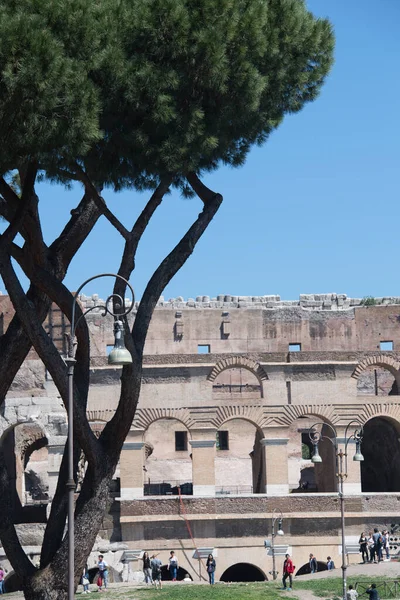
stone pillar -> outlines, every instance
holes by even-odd
[[[356,495],[361,494],[362,490],[361,481],[361,463],[357,461],[353,461],[353,457],[356,451],[356,445],[354,440],[350,440],[347,446],[347,478],[344,479],[343,490],[345,495]],[[341,450],[346,451],[345,444],[345,437],[338,437],[337,442],[339,451]],[[344,463],[344,471],[346,471],[346,466]],[[353,431],[349,432],[353,434]]]
[[[57,438],[57,443],[53,443],[49,439],[48,450],[48,492],[49,500],[53,500],[56,489],[59,473],[65,445],[67,437]]]
[[[120,500],[130,500],[144,496],[144,451],[143,430],[131,430],[128,435],[122,449],[120,459]]]
[[[288,438],[264,438],[259,441],[265,449],[266,481],[266,493],[271,496],[279,496],[289,494],[288,465],[288,459],[287,450]]]
[[[192,432],[194,439],[189,441],[192,449],[192,470],[193,492],[194,496],[215,496],[215,462],[216,440],[216,430],[206,430],[202,431]]]

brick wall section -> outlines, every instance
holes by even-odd
[[[279,510],[283,513],[308,513],[312,512],[319,513],[340,512],[340,507],[337,495],[327,496],[304,494],[304,496],[271,497],[259,496],[248,497],[194,498],[187,498],[183,500],[186,514],[191,515],[205,514],[210,515],[239,515],[260,513],[264,515],[270,513],[275,509]],[[157,515],[162,516],[180,514],[179,498],[147,498],[141,500],[121,501],[121,516]],[[398,495],[389,495],[353,496],[346,499],[346,513],[374,512],[379,513],[400,511],[400,494]]]

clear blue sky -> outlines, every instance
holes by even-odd
[[[297,299],[300,293],[337,292],[357,297],[400,294],[398,261],[400,244],[399,234],[400,84],[400,0],[309,0],[309,7],[316,15],[329,17],[334,26],[337,40],[335,65],[318,100],[296,115],[287,118],[265,146],[252,151],[245,166],[235,170],[224,168],[206,178],[206,183],[224,195],[223,205],[190,259],[163,293],[165,297],[229,294],[252,295],[278,294],[285,299]],[[153,270],[186,230],[202,207],[198,200],[184,200],[174,193],[166,199],[143,240],[137,259],[137,268],[131,280],[139,299]],[[102,271],[117,271],[122,245],[118,234],[102,219],[71,267],[66,282],[74,290],[87,277]],[[45,186],[40,189],[45,235],[49,241],[56,236],[78,198],[78,192],[65,192],[56,186]],[[143,205],[144,197],[130,192],[116,195],[108,191],[103,196],[128,227]],[[111,281],[104,280],[92,284],[87,291],[105,296],[111,288]]]

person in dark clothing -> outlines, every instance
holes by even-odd
[[[309,556],[309,561],[310,573],[316,573],[318,570],[318,565],[317,560],[312,553]]]
[[[366,592],[369,596],[370,600],[379,600],[378,590],[376,588],[376,584],[372,583],[367,589]]]
[[[207,559],[206,566],[210,585],[214,585],[214,576],[216,568],[216,562],[212,554],[209,554]]]
[[[363,563],[367,563],[369,559],[368,552],[368,537],[364,534],[366,533],[362,532],[359,539],[360,551],[362,553],[362,557]]]

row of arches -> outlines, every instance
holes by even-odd
[[[262,429],[245,418],[230,418],[216,432],[215,477],[216,493],[265,493],[265,457],[260,442],[264,436]],[[192,471],[191,432],[180,420],[171,417],[158,419],[150,424],[144,433],[145,452],[144,466],[145,495],[177,493],[176,488],[180,485],[182,493],[191,493]],[[377,416],[366,421],[361,450],[364,457],[361,467],[361,492],[391,492],[400,491],[400,423],[391,417]],[[334,448],[328,439],[320,443],[320,452],[323,457],[323,465],[315,465],[311,462],[312,448],[308,433],[314,423],[321,420],[321,415],[301,415],[288,426],[285,432],[288,438],[287,458],[288,462],[289,492],[336,492],[337,488]],[[331,436],[329,428],[324,428],[323,435]]]

